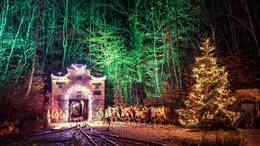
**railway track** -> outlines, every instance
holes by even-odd
[[[93,128],[90,125],[83,121],[83,125],[76,124],[78,125],[78,131],[77,135],[78,133],[79,137],[82,137],[77,141],[83,141],[86,143],[84,144],[83,145],[104,146],[102,145],[109,146],[119,146],[118,144],[111,140],[106,138],[105,136],[101,134]],[[76,135],[75,138],[77,139]]]
[[[60,144],[64,145],[89,146],[163,146],[163,144],[152,142],[123,137],[115,135],[111,135],[97,131],[87,123],[83,121],[79,123],[79,122],[75,123],[78,125],[72,127],[58,130],[45,132],[37,134],[31,135],[27,140],[34,144],[39,145],[55,144],[60,145]]]

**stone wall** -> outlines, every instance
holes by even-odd
[[[69,111],[70,101],[74,100],[87,101],[88,105],[86,105],[88,112],[88,119],[84,120],[102,120],[104,116],[105,89],[105,81],[106,77],[96,77],[91,74],[91,70],[82,65],[77,64],[67,68],[67,74],[63,75],[52,75],[52,93],[50,111],[50,116],[51,122],[66,122],[70,120],[70,115]]]

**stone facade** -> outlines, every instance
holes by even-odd
[[[63,75],[60,74],[56,75],[51,74],[52,84],[52,92],[50,110],[50,122],[69,122],[78,119],[90,121],[95,120],[102,120],[104,117],[105,90],[105,83],[106,77],[96,77],[91,74],[91,70],[82,64],[73,64],[67,68],[67,74]]]

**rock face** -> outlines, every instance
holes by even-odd
[[[106,78],[105,76],[101,77],[96,77],[91,74],[91,70],[82,64],[73,64],[67,68],[67,74],[63,75],[59,72],[58,75],[51,75],[52,83],[52,93],[50,107],[49,112],[50,110],[50,122],[67,122],[79,120],[89,120],[87,121],[96,120],[102,120],[104,116],[105,89],[105,82]]]

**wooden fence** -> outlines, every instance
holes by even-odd
[[[260,101],[256,101],[256,98],[254,97],[240,97],[240,103],[241,109],[244,114],[246,114],[246,117],[248,122],[245,124],[248,124],[249,127],[252,127],[258,123],[255,123],[259,120],[260,116]]]

